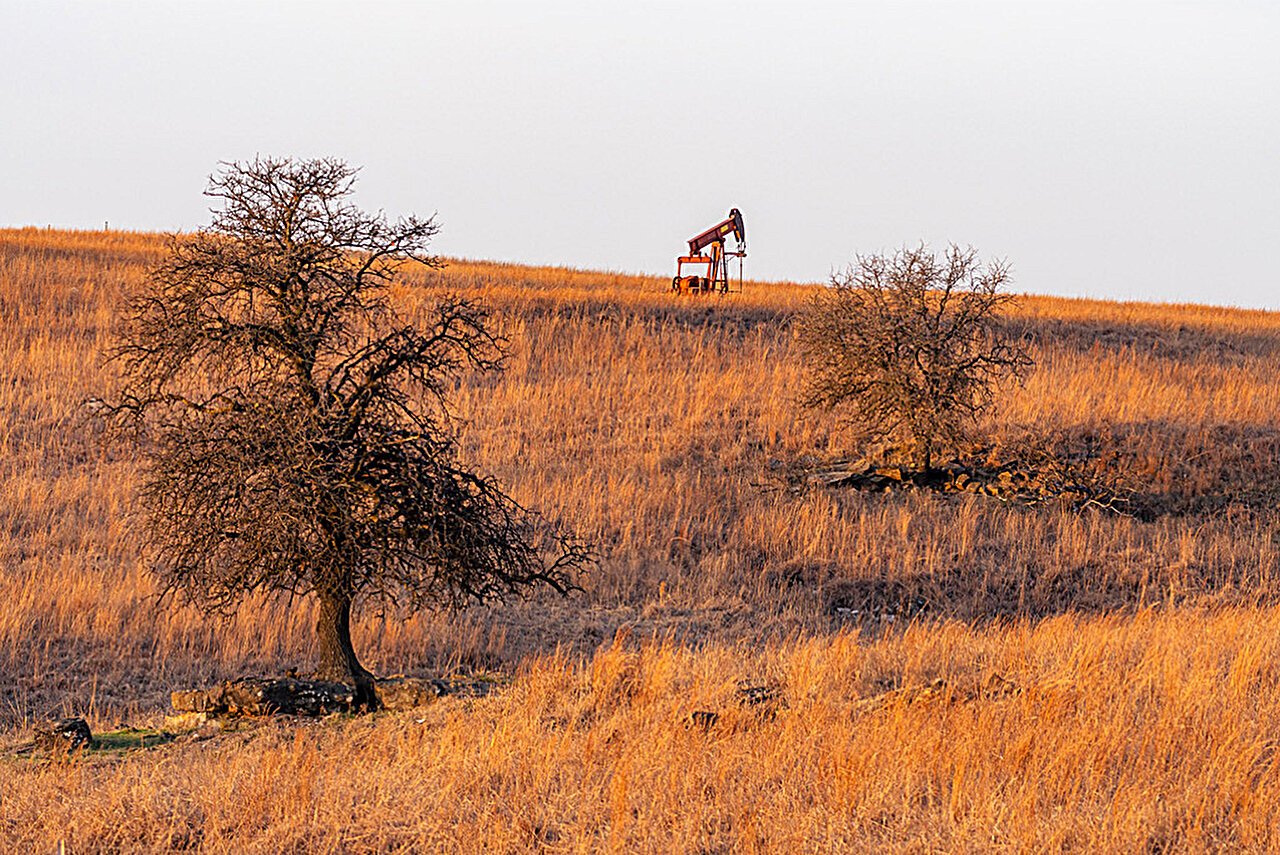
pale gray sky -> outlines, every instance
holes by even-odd
[[[933,2],[485,2],[27,3],[0,1],[0,224],[155,229],[193,228],[208,221],[202,186],[217,162],[255,155],[339,156],[364,167],[358,201],[393,213],[438,211],[443,228],[435,247],[442,254],[670,275],[685,239],[738,206],[747,220],[749,278],[821,280],[856,255],[920,242],[961,242],[1013,262],[1018,291],[1280,307],[1280,2],[990,1]]]

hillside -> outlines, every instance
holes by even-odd
[[[465,838],[465,849],[709,851],[811,848],[1272,848],[1280,769],[1274,738],[1280,730],[1280,512],[1280,313],[1024,297],[1011,321],[1027,338],[1038,369],[984,428],[992,441],[964,452],[983,461],[1013,461],[1037,447],[1122,478],[1133,498],[1126,512],[1006,503],[990,496],[829,489],[807,483],[806,472],[863,455],[853,437],[831,418],[800,412],[792,401],[801,376],[789,320],[806,298],[806,286],[752,283],[731,298],[673,299],[662,279],[460,261],[407,278],[396,296],[411,311],[445,289],[483,296],[513,344],[505,374],[468,380],[456,391],[466,457],[507,485],[518,500],[566,523],[597,546],[601,561],[571,600],[543,596],[446,615],[361,614],[355,635],[364,662],[378,672],[490,671],[511,685],[481,700],[441,700],[421,720],[391,716],[314,726],[271,725],[253,733],[64,766],[0,759],[0,842],[48,850],[65,838],[81,848],[239,848],[256,851],[424,848]],[[156,235],[9,229],[0,241],[0,733],[12,743],[49,714],[85,714],[96,729],[158,723],[172,687],[309,665],[312,605],[262,599],[224,622],[157,599],[126,517],[135,461],[103,446],[91,401],[110,394],[116,379],[102,359],[121,298],[163,248]],[[739,682],[767,689],[766,712],[738,702]],[[685,726],[698,709],[721,714],[710,730]]]

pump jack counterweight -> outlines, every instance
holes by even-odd
[[[739,291],[742,283],[742,260],[746,255],[745,228],[742,215],[737,208],[732,208],[726,219],[688,240],[689,255],[678,256],[676,274],[672,281],[672,291],[680,294],[728,293],[730,288],[728,258],[735,257],[739,259]],[[736,247],[734,251],[725,250],[725,239],[731,235],[735,238]],[[695,269],[701,267],[704,276],[697,272],[685,273],[686,264]]]

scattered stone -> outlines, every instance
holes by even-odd
[[[173,733],[181,733],[196,730],[209,720],[208,713],[201,711],[190,711],[171,716],[165,716],[163,726],[165,731]]]
[[[778,701],[780,694],[776,688],[767,686],[755,685],[740,681],[736,694],[739,703],[745,706],[757,706]]]
[[[1021,694],[1021,686],[993,671],[983,680],[980,692],[981,696],[990,699],[1001,699]]]
[[[208,739],[219,734],[224,730],[224,726],[222,722],[216,719],[210,719],[199,726],[194,732],[194,736],[198,739]]]
[[[82,717],[71,717],[36,725],[34,736],[34,749],[45,750],[51,753],[63,754],[87,747],[92,749],[96,744],[89,727]]]
[[[771,721],[775,719],[780,711],[786,709],[788,705],[780,687],[773,685],[753,685],[746,681],[739,681],[736,697],[739,705],[752,709],[758,721]]]
[[[177,691],[171,693],[171,703],[175,710],[182,712],[203,713],[213,711],[213,703],[210,698],[210,693],[202,690],[195,689],[191,690]]]
[[[948,700],[955,700],[957,695],[948,682],[942,678],[938,678],[928,684],[919,688],[912,694],[908,695],[907,699],[908,703],[936,698]]]
[[[417,708],[428,705],[437,699],[450,693],[450,687],[445,682],[433,679],[398,676],[376,681],[374,689],[379,708],[390,710],[401,710]]]
[[[350,710],[354,697],[354,689],[344,684],[321,681],[286,679],[248,678],[227,682],[211,690],[190,690],[171,693],[171,702],[177,711],[213,715],[263,715],[277,713],[306,716],[317,716]]]
[[[354,701],[354,688],[340,683],[291,679],[286,677],[282,679],[270,679],[250,678],[224,684],[222,699],[229,713],[236,714],[260,715],[278,713],[303,716],[319,716],[349,711]]]
[[[194,689],[171,692],[171,704],[180,715],[171,717],[174,729],[189,730],[212,718],[232,716],[255,716],[277,714],[313,717],[353,711],[355,707],[354,688],[344,684],[291,677],[279,678],[250,677],[227,682],[208,690]],[[398,676],[376,680],[374,687],[378,707],[387,710],[405,710],[425,706],[444,696],[483,697],[493,688],[490,681],[475,678],[453,677],[440,679]]]
[[[944,493],[966,492],[1029,506],[1055,501],[1066,502],[1078,508],[1093,507],[1121,514],[1129,513],[1133,491],[1127,487],[1123,474],[1107,469],[1097,469],[1076,461],[1046,457],[1027,463],[1010,463],[999,465],[971,465],[957,460],[935,469],[921,471],[899,466],[872,466],[853,468],[846,462],[809,472],[802,480],[829,488],[847,488],[872,492],[925,488]]]
[[[827,584],[824,591],[824,612],[839,621],[857,622],[869,626],[879,623],[891,623],[899,619],[909,620],[931,610],[934,591],[922,591],[898,580],[873,579],[840,579]]]
[[[463,697],[485,697],[495,688],[496,684],[490,680],[452,676],[435,681],[441,686],[443,695]]]
[[[218,735],[228,728],[222,720],[215,718],[209,718],[193,729],[185,730],[176,737],[177,741],[185,743],[202,741],[210,739]]]
[[[926,684],[892,689],[860,700],[854,706],[855,714],[871,712],[896,702],[908,705],[924,702],[940,702],[949,704],[974,702],[980,700],[1001,701],[1023,693],[1020,686],[996,673],[992,672],[979,682],[966,681],[959,685],[953,684],[942,678],[938,678]]]
[[[719,720],[720,716],[717,712],[704,710],[697,710],[690,713],[685,723],[686,729],[691,728],[696,728],[706,731],[713,727]]]

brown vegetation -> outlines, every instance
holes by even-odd
[[[1030,369],[1032,361],[1001,321],[1014,298],[1006,291],[1010,278],[1007,262],[980,263],[975,249],[950,245],[941,258],[923,244],[888,255],[864,255],[843,272],[832,276],[829,288],[816,289],[798,323],[799,351],[806,369],[803,404],[842,412],[860,439],[877,440],[896,438],[907,442],[914,462],[925,474],[931,470],[937,452],[949,446],[954,450],[981,415],[993,409],[1001,383]]]
[[[139,495],[146,514],[144,557],[153,562],[165,588],[210,611],[230,611],[255,591],[314,596],[318,605],[318,678],[355,685],[358,704],[375,705],[374,678],[359,662],[349,631],[353,606],[442,607],[503,598],[541,583],[567,594],[574,569],[590,562],[587,549],[511,499],[497,482],[458,464],[451,391],[465,374],[501,370],[506,344],[490,330],[489,313],[477,301],[442,294],[413,321],[401,315],[387,293],[407,266],[439,267],[427,250],[438,226],[412,217],[393,222],[361,211],[350,201],[357,170],[338,160],[260,159],[224,165],[205,193],[218,202],[210,227],[168,241],[165,257],[133,296],[114,359],[127,381],[108,409],[118,433],[141,458]]]
[[[277,724],[243,735],[55,765],[0,759],[0,837],[8,847],[239,849],[253,851],[423,848],[695,851],[854,847],[1108,849],[1273,849],[1280,622],[1277,587],[1280,314],[1024,297],[1018,309],[1038,370],[982,428],[993,443],[969,451],[998,467],[1033,445],[1123,471],[1152,511],[1145,518],[1051,506],[1019,507],[982,494],[789,488],[795,473],[862,456],[829,421],[794,416],[800,374],[791,319],[810,292],[796,285],[752,285],[731,300],[673,301],[659,279],[459,261],[409,274],[392,294],[403,312],[423,318],[441,287],[486,299],[517,348],[504,377],[468,376],[453,393],[467,418],[460,455],[501,480],[522,504],[551,510],[600,548],[601,564],[570,603],[538,599],[444,616],[365,615],[353,629],[370,668],[383,673],[492,668],[516,673],[510,688],[482,699],[440,701],[419,718],[392,716],[305,728]],[[97,357],[109,343],[122,291],[159,257],[154,236],[25,230],[0,233],[0,490],[0,723],[15,741],[48,715],[85,714],[95,729],[159,721],[169,688],[308,663],[313,655],[314,604],[261,600],[223,625],[190,610],[161,611],[122,512],[139,472],[131,458],[103,455],[90,397],[116,382]],[[786,701],[770,716],[738,702],[739,681],[770,687]],[[683,726],[697,710],[718,714],[709,728]],[[995,673],[1017,691],[985,692]],[[631,641],[609,644],[621,625]]]

